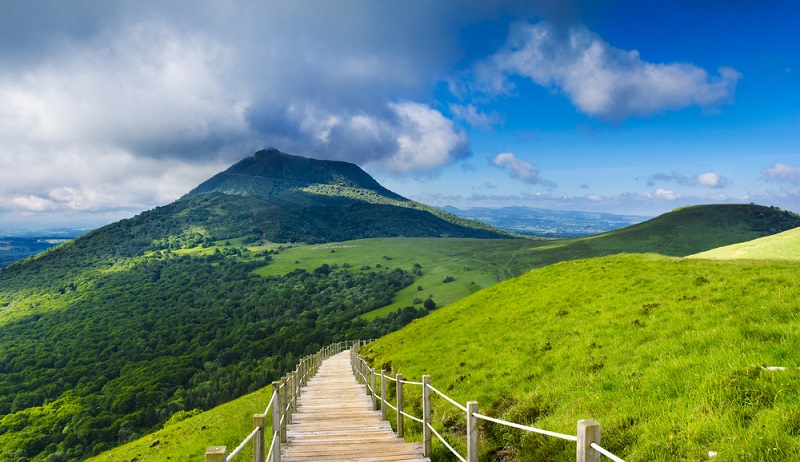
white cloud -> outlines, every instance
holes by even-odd
[[[368,114],[350,114],[342,112],[328,112],[321,108],[309,105],[303,108],[292,106],[287,113],[288,120],[297,125],[302,136],[315,140],[314,148],[328,153],[328,156],[361,164],[374,165],[385,171],[400,175],[428,175],[470,155],[467,136],[438,111],[424,104],[407,101],[386,105],[387,114],[382,117]],[[306,153],[299,144],[300,153]]]
[[[695,187],[726,188],[731,183],[727,178],[714,172],[704,172],[690,177],[678,172],[673,172],[669,174],[661,173],[654,175],[648,179],[648,185],[653,186],[657,181],[669,182],[673,182],[684,186]]]
[[[0,75],[0,121],[19,120],[14,124],[1,124],[0,129],[6,136],[11,131],[16,140],[54,145],[104,145],[130,149],[139,155],[166,156],[183,156],[187,150],[193,150],[195,156],[205,153],[196,149],[198,145],[217,145],[215,138],[245,135],[249,131],[245,116],[250,103],[246,92],[232,91],[224,70],[231,67],[230,51],[221,44],[200,35],[181,36],[167,26],[159,23],[140,23],[118,33],[110,42],[65,52],[64,56],[29,69],[23,79],[18,75]]]
[[[502,122],[502,116],[496,112],[485,113],[480,111],[473,105],[464,105],[450,104],[450,111],[456,119],[462,120],[474,127],[485,129],[489,129]]]
[[[763,181],[794,184],[800,184],[800,166],[794,166],[781,163],[777,163],[771,167],[763,169],[759,179]]]
[[[515,75],[525,76],[542,86],[556,88],[564,92],[581,112],[609,120],[620,120],[632,116],[646,116],[663,111],[698,106],[711,110],[732,99],[737,82],[743,76],[731,67],[720,67],[718,76],[711,76],[703,69],[688,63],[659,64],[643,61],[636,50],[628,51],[614,48],[583,26],[573,26],[565,33],[545,21],[534,24],[520,23],[513,27],[504,48],[477,67],[479,84],[489,93],[509,93],[515,89],[508,77]]]
[[[55,205],[52,200],[32,195],[25,196],[21,196],[12,198],[13,205],[24,210],[38,212],[53,209]]]
[[[673,201],[679,198],[681,196],[674,191],[660,188],[655,191],[653,195],[654,197],[668,200]]]
[[[455,131],[453,123],[439,112],[425,105],[411,102],[397,103],[393,103],[389,106],[399,117],[401,130],[397,137],[397,150],[381,162],[384,167],[396,173],[422,173],[437,170],[452,163],[458,159],[469,157],[468,141],[465,134]]]
[[[431,89],[460,58],[457,31],[466,24],[509,11],[504,5],[447,1],[414,5],[397,5],[369,2],[254,2],[231,5],[211,2],[192,4],[145,1],[42,8],[22,2],[11,3],[0,18],[0,114],[0,210],[80,210],[98,214],[105,210],[137,211],[174,200],[205,179],[260,148],[274,146],[289,153],[373,165],[400,175],[425,176],[470,155],[467,135],[429,102]],[[475,112],[473,121],[493,115]]]
[[[539,184],[548,187],[556,187],[555,183],[541,178],[538,169],[531,163],[518,158],[514,153],[506,152],[508,153],[500,153],[489,159],[490,164],[501,168],[505,170],[511,178],[533,185]]]

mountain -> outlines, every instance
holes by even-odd
[[[337,340],[378,337],[428,313],[422,305],[404,307],[370,322],[359,316],[390,304],[395,294],[415,281],[410,271],[388,265],[362,270],[327,264],[263,277],[253,272],[293,246],[286,242],[325,242],[366,237],[417,236],[510,237],[488,226],[455,217],[390,193],[355,165],[299,158],[274,151],[263,151],[231,167],[177,201],[103,227],[0,270],[0,460],[79,460],[156,429],[176,413],[209,408],[265,386],[293,367],[297,358]]]
[[[407,199],[386,189],[356,165],[344,162],[316,160],[287,154],[271,149],[261,151],[237,163],[224,172],[216,175],[187,194],[179,203],[207,198],[215,202],[214,210],[245,207],[250,215],[251,228],[262,238],[274,242],[330,242],[361,238],[386,237],[465,237],[488,238],[512,237],[511,235],[480,222],[464,219]],[[240,197],[248,198],[245,206]]]
[[[214,192],[237,195],[265,196],[282,196],[289,192],[324,185],[368,191],[390,199],[409,202],[405,198],[386,189],[355,164],[338,161],[317,160],[283,153],[275,149],[257,151],[254,156],[246,158],[201,184],[187,194],[187,197]]]
[[[518,206],[498,208],[475,207],[464,210],[447,205],[443,210],[460,217],[483,222],[504,230],[521,234],[552,238],[568,238],[592,235],[610,231],[643,222],[653,217],[592,212],[562,211]]]
[[[294,367],[297,358],[338,340],[379,337],[427,314],[431,294],[452,299],[551,262],[626,251],[690,253],[787,229],[798,217],[776,209],[754,206],[725,206],[683,209],[625,230],[580,239],[560,240],[511,239],[506,233],[388,193],[355,166],[300,159],[274,151],[266,151],[243,161],[175,202],[98,229],[0,270],[0,460],[79,460],[159,429],[171,416],[205,410],[260,388]],[[297,242],[332,242],[378,236],[385,238],[365,256],[372,239],[362,239],[351,245],[304,245]],[[366,316],[400,299],[411,303],[370,318]],[[423,247],[420,238],[391,240],[391,236],[431,236]],[[462,239],[437,239],[443,236],[458,236]]]

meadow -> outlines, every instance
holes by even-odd
[[[800,321],[798,315],[800,274],[792,262],[726,262],[674,259],[653,255],[622,255],[556,264],[489,288],[415,322],[366,346],[362,351],[374,366],[401,373],[411,381],[429,373],[433,385],[461,403],[475,399],[487,415],[562,433],[574,433],[577,420],[592,418],[603,424],[603,446],[627,460],[707,460],[717,453],[715,460],[797,460],[800,456],[800,366],[796,352],[800,346]],[[567,460],[574,457],[574,445],[556,439],[490,425],[482,426],[487,442],[483,457],[513,460]],[[434,419],[455,445],[463,448],[463,416],[452,406],[439,400],[434,403]],[[409,387],[410,402],[419,402],[418,392]]]

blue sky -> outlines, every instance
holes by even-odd
[[[0,2],[0,228],[35,226],[98,226],[171,202],[217,172],[260,149],[271,146],[292,154],[355,162],[397,193],[433,205],[497,207],[516,205],[557,209],[655,215],[689,204],[754,202],[800,212],[800,6],[791,1],[704,0],[644,1],[533,1],[524,2],[428,1],[396,2],[341,1],[159,2]]]

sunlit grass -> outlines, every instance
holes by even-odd
[[[263,413],[272,395],[272,387],[267,387],[185,420],[169,425],[163,429],[87,460],[92,462],[115,461],[203,461],[207,446],[227,446],[228,454],[241,443],[253,429],[252,422],[253,415]],[[252,444],[248,444],[236,457],[235,461],[248,461],[253,459]],[[267,417],[266,424],[270,433],[271,417]],[[267,441],[272,439],[268,434]]]
[[[460,402],[478,400],[484,413],[558,432],[574,434],[578,419],[592,418],[603,424],[603,446],[630,460],[706,460],[710,451],[718,453],[718,460],[795,460],[800,457],[800,360],[796,354],[800,345],[800,273],[792,263],[733,263],[680,260],[654,256],[618,256],[563,263],[493,286],[414,323],[367,346],[363,351],[380,368],[392,369],[415,381],[424,373],[431,374],[433,385]],[[574,445],[560,440],[487,425],[481,427],[488,439],[483,451],[512,451],[518,460],[567,460],[574,455]],[[440,400],[436,402],[434,421],[460,445],[463,421],[458,410]],[[766,371],[761,366],[784,366],[785,371]],[[419,393],[411,388],[407,394],[413,397]]]
[[[800,260],[800,227],[774,235],[765,237],[742,243],[727,246],[714,249],[693,255],[689,258],[726,259],[762,259],[785,260]]]

